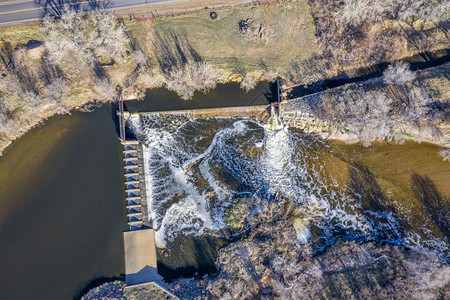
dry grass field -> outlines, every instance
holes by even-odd
[[[150,57],[161,55],[156,48],[163,43],[167,46],[173,47],[177,41],[189,45],[202,59],[215,67],[235,74],[244,75],[249,72],[260,71],[273,71],[279,73],[291,73],[294,62],[309,60],[322,51],[314,35],[315,29],[307,0],[297,2],[287,3],[271,6],[264,6],[244,5],[236,7],[225,7],[214,9],[219,16],[215,21],[210,18],[211,9],[207,9],[178,14],[160,16],[153,21],[139,22],[128,25],[133,35],[138,41],[140,46],[149,53]]]

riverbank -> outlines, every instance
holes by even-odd
[[[306,254],[301,266],[303,272],[308,272],[306,277],[299,274],[301,278],[297,278],[296,286],[302,286],[303,289],[285,293],[290,297],[294,292],[298,296],[308,297],[337,298],[359,297],[378,298],[383,295],[404,297],[406,293],[414,298],[420,297],[429,299],[445,297],[449,267],[435,259],[427,253],[415,251],[399,246],[373,243],[360,243],[339,241],[328,250],[326,254],[308,258]],[[225,295],[240,298],[240,292],[244,292],[244,287],[240,285],[234,288],[230,283],[230,278],[222,278],[216,281],[210,278],[201,280],[193,278],[182,279],[170,284],[171,290],[179,299],[201,299],[209,297],[220,299]],[[260,291],[261,294],[281,293],[282,287],[273,285],[269,280],[272,275],[268,266],[261,266],[251,255],[247,258],[236,257],[231,263],[240,269],[244,274],[242,278],[246,284],[246,292],[251,293],[248,288],[256,289],[258,285],[264,284],[264,290]],[[109,296],[119,299],[135,299],[123,291],[124,283],[115,281],[93,289],[82,298]],[[135,292],[134,297],[141,298],[155,298],[159,291],[142,290]],[[252,267],[268,270],[260,280],[252,276]],[[231,259],[224,254],[229,248],[222,251],[222,259]],[[282,276],[287,279],[290,274]],[[239,245],[241,249],[245,246]]]
[[[402,21],[384,21],[382,31],[376,22],[368,28],[364,27],[369,38],[376,39],[384,35],[386,28],[394,32],[389,37],[397,46],[394,53],[383,52],[381,56],[364,56],[364,52],[353,60],[343,60],[349,55],[354,55],[351,49],[340,49],[339,53],[330,53],[328,41],[323,39],[326,30],[321,27],[321,20],[328,17],[318,10],[318,1],[314,1],[313,7],[305,0],[275,2],[271,5],[247,4],[214,8],[218,17],[213,20],[210,16],[211,9],[188,11],[176,13],[172,11],[155,15],[152,9],[146,12],[144,7],[140,8],[138,16],[125,17],[122,21],[129,38],[129,45],[113,57],[103,55],[97,58],[103,79],[98,79],[98,72],[87,71],[77,56],[62,61],[53,72],[56,78],[65,78],[67,89],[63,101],[56,106],[52,103],[34,107],[27,93],[19,93],[13,97],[3,91],[4,103],[1,108],[3,112],[0,133],[0,153],[13,140],[55,113],[66,113],[72,109],[92,101],[110,101],[115,86],[120,85],[125,99],[143,98],[146,90],[150,88],[165,87],[177,92],[182,98],[190,98],[196,90],[209,91],[217,84],[232,81],[240,82],[244,90],[252,89],[259,82],[281,77],[286,84],[295,83],[309,84],[344,73],[351,77],[370,71],[370,65],[425,53],[424,59],[432,59],[429,54],[448,45],[439,26],[426,21],[417,20],[412,26],[415,31],[401,29]],[[1,55],[7,59],[0,70],[6,75],[10,72],[8,58],[21,68],[26,82],[39,82],[43,72],[52,71],[43,67],[48,56],[45,47],[28,42],[32,40],[45,41],[46,37],[40,24],[0,27]],[[6,76],[3,80],[2,91],[10,87]],[[45,83],[35,85],[31,90],[43,90]],[[349,35],[350,39],[358,43],[358,35]],[[242,1],[224,1],[224,4],[235,4]],[[419,41],[421,46],[415,47]]]
[[[367,146],[374,141],[380,141],[384,140],[398,142],[406,140],[412,140],[417,142],[426,141],[446,148],[450,148],[450,121],[448,111],[450,100],[450,83],[448,76],[450,69],[450,64],[445,64],[438,67],[430,68],[412,73],[414,80],[400,84],[389,84],[381,77],[333,88],[285,102],[282,106],[283,118],[285,122],[306,132],[317,134],[323,138],[351,143],[361,142]]]

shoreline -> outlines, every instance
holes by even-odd
[[[319,138],[327,140],[329,139],[341,141],[350,144],[355,144],[362,142],[355,136],[331,126],[331,127],[322,123],[324,121],[319,120],[319,125],[315,126],[303,121],[311,119],[307,116],[305,120],[299,119],[291,126],[299,129],[307,133],[311,133],[316,134]],[[84,110],[83,106],[96,105],[96,103],[111,103],[111,100],[102,102],[98,102],[97,100],[90,100],[70,108],[69,107],[67,112],[61,113],[54,113],[47,111],[43,114],[37,122],[25,124],[21,129],[20,133],[13,138],[5,142],[0,142],[0,156],[2,156],[4,150],[16,140],[27,133],[35,127],[44,126],[47,119],[58,114],[70,114],[74,111],[82,111]],[[438,128],[441,128],[445,132],[444,137],[447,139],[442,142],[427,139],[422,141],[418,141],[417,135],[411,133],[409,138],[405,139],[416,142],[425,142],[437,145],[444,148],[449,149],[450,147],[450,124],[444,124]],[[347,84],[329,89],[325,89],[313,94],[319,96],[323,93],[328,92],[334,89],[338,89],[355,84],[356,83],[347,83]],[[359,82],[357,84],[363,85],[368,83],[374,79],[369,79],[365,81]],[[424,72],[433,70],[441,66],[423,69]],[[233,83],[238,81],[231,80],[229,81],[225,81],[221,84]],[[312,95],[310,94],[298,98],[301,100]],[[256,82],[259,83],[267,81],[267,77],[262,80]],[[124,101],[137,100],[129,98]],[[450,62],[443,65],[450,66]],[[178,101],[192,101],[190,100],[180,100]],[[213,117],[210,113],[207,117]],[[243,89],[241,93],[246,93]],[[88,108],[86,111],[90,111]]]
[[[138,9],[119,9],[115,11],[123,18],[123,25],[136,46],[146,57],[145,67],[131,52],[113,60],[113,63],[103,62],[103,67],[110,80],[110,87],[121,85],[125,99],[136,99],[142,97],[146,90],[163,86],[168,88],[167,74],[157,68],[159,58],[178,60],[169,31],[179,40],[179,46],[189,60],[193,52],[211,68],[210,73],[214,82],[211,86],[221,83],[239,82],[244,91],[250,89],[260,82],[282,78],[286,84],[305,85],[314,89],[316,84],[329,80],[350,80],[380,72],[379,66],[403,59],[422,56],[421,52],[407,43],[391,57],[371,64],[361,60],[341,65],[329,57],[322,57],[324,50],[322,42],[317,37],[315,20],[317,16],[306,1],[283,2],[273,6],[255,5],[246,0],[224,0],[217,4],[218,20],[210,21],[209,12],[212,6],[204,4],[209,1],[193,0],[143,6]],[[13,128],[6,131],[0,139],[0,154],[15,140],[53,115],[60,113],[68,113],[80,106],[87,105],[92,102],[111,102],[112,98],[106,98],[100,95],[97,89],[95,78],[85,78],[74,62],[66,62],[61,66],[70,83],[70,90],[62,108],[63,112],[40,108],[38,112],[29,112],[14,104],[9,109],[20,116],[13,120]],[[0,27],[0,36],[5,40],[11,39],[14,60],[32,69],[38,66],[45,50],[44,46],[25,50],[24,45],[30,40],[44,41],[45,37],[40,25],[16,25]],[[236,22],[245,16],[253,16],[266,31],[267,36],[265,40],[255,37],[253,32],[236,33]],[[300,19],[294,26],[300,42],[296,44],[284,39],[278,32],[285,27],[281,17],[289,18],[295,15]],[[440,40],[431,45],[426,54],[437,52],[448,53],[449,49],[443,50]],[[276,18],[270,23],[263,21],[268,18],[287,11],[287,15]],[[159,44],[170,52],[169,58],[158,52]],[[275,41],[280,45],[279,53],[274,56],[272,51]],[[218,36],[214,30],[229,23]],[[250,57],[261,53],[261,59],[259,63]],[[358,142],[350,138],[336,136],[336,138]],[[205,86],[197,89],[206,91],[212,88]],[[140,17],[147,15],[153,16],[140,21]],[[228,43],[232,43],[234,48],[226,49]],[[205,46],[204,38],[212,41]],[[179,26],[184,24],[190,24],[185,29]],[[171,10],[162,10],[166,6],[170,6]],[[134,15],[125,16],[134,10]],[[187,11],[187,6],[193,6]],[[181,66],[175,65],[175,69]]]

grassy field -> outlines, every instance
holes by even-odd
[[[2,44],[6,42],[10,43],[13,48],[21,44],[26,44],[30,40],[36,40],[43,41],[44,37],[44,33],[41,30],[41,26],[37,22],[33,24],[20,25],[6,26],[0,26],[0,43]]]
[[[199,10],[176,15],[170,15],[162,16],[151,22],[140,22],[128,25],[143,49],[148,51],[152,58],[159,54],[154,45],[163,42],[167,44],[177,39],[190,46],[207,62],[217,68],[241,75],[250,72],[263,70],[284,73],[292,72],[292,66],[295,61],[301,61],[310,60],[316,53],[321,53],[321,49],[314,35],[315,31],[312,17],[306,0],[288,3],[268,7],[262,6],[245,5],[237,7],[226,7],[214,9],[218,16],[217,20],[212,20],[209,15],[211,10]],[[239,29],[240,20],[248,20],[249,28],[244,34]]]

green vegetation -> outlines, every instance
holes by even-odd
[[[251,206],[251,198],[238,198],[233,200],[230,206],[225,209],[224,221],[226,222],[231,231],[238,231],[243,229],[247,221],[247,217],[248,217]]]

